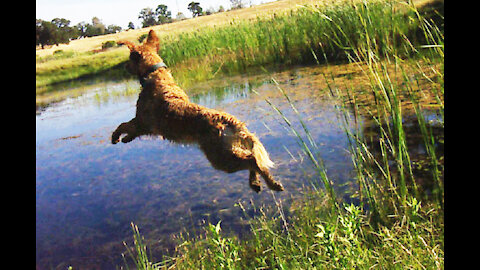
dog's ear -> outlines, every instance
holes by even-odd
[[[159,40],[157,36],[153,30],[153,29],[149,31],[148,37],[146,41],[146,45],[147,44],[152,47],[156,49],[157,52],[159,49]]]
[[[132,51],[136,50],[136,45],[129,41],[118,41],[117,44],[120,45],[127,45],[131,52]]]

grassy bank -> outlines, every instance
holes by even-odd
[[[209,57],[213,63],[224,66],[227,71],[241,69],[257,64],[272,62],[283,64],[310,61],[326,64],[341,59],[358,66],[367,79],[368,86],[359,90],[355,84],[342,85],[333,73],[325,72],[324,77],[331,95],[338,100],[338,121],[349,140],[349,151],[356,173],[355,181],[359,188],[349,195],[357,200],[355,204],[346,204],[341,200],[333,181],[323,165],[322,155],[307,127],[302,124],[302,130],[290,129],[297,138],[305,156],[318,171],[318,177],[302,200],[291,207],[289,215],[285,215],[284,206],[279,200],[276,205],[259,209],[260,217],[250,218],[251,234],[243,239],[222,233],[222,224],[209,224],[197,235],[181,234],[174,255],[152,264],[138,228],[134,227],[134,245],[127,247],[127,261],[135,264],[138,269],[369,269],[442,269],[444,265],[444,199],[443,154],[439,149],[444,140],[433,130],[439,130],[443,135],[443,62],[444,56],[442,24],[443,17],[437,13],[423,14],[411,3],[397,5],[365,3],[324,8],[308,7],[276,19],[279,25],[260,20],[242,27],[257,27],[264,30],[251,35],[263,35],[266,40],[262,43],[248,42],[250,32],[237,25],[235,34],[225,35],[220,31],[211,34],[242,39],[230,43],[237,48],[225,54],[232,59],[228,63],[223,56],[217,63],[212,55],[221,54],[211,39],[206,39],[203,43],[211,43],[202,50],[191,52],[185,48],[185,54],[192,53],[185,60],[183,54],[171,55],[170,59],[178,59],[179,64],[196,58]],[[405,104],[413,108],[413,117],[423,141],[424,154],[422,160],[414,160],[408,139],[410,129],[405,126]],[[356,117],[361,114],[370,118],[376,132],[370,135]],[[367,103],[360,101],[360,90],[373,97]],[[419,102],[424,95],[435,97],[429,104]],[[309,24],[319,25],[306,31],[296,29]],[[287,126],[293,121],[303,122],[299,114],[297,119],[284,119]],[[276,106],[268,101],[274,111],[284,115]],[[434,122],[427,116],[433,112],[437,115]],[[295,105],[286,94],[286,98],[295,112]],[[428,174],[428,180],[421,180],[420,174]],[[280,35],[281,39],[267,38]]]
[[[114,50],[98,53],[72,53],[60,51],[53,55],[53,56],[37,59],[36,70],[36,95],[42,95],[49,91],[49,85],[57,83],[76,80],[82,77],[90,76],[111,70],[128,60],[128,55],[124,51]]]
[[[412,211],[404,219],[389,226],[373,227],[360,207],[352,205],[345,205],[333,214],[322,197],[316,195],[304,200],[293,218],[286,220],[280,215],[274,218],[264,215],[252,221],[252,236],[247,241],[222,234],[221,223],[207,225],[202,236],[193,240],[187,236],[182,236],[177,252],[179,255],[157,264],[149,264],[146,256],[143,260],[137,260],[137,269],[160,269],[172,266],[176,269],[369,269],[373,267],[383,269],[441,269],[443,265],[443,240],[442,221],[435,207],[420,205],[416,201],[412,201]],[[141,240],[141,235],[136,230],[136,238]],[[141,242],[137,242],[137,248],[141,247]]]
[[[276,208],[277,214],[273,217],[263,208],[258,209],[262,214],[251,222],[251,237],[241,240],[234,236],[223,234],[221,222],[207,225],[197,238],[184,233],[178,237],[179,243],[176,249],[176,256],[167,258],[157,263],[152,263],[149,257],[149,253],[138,227],[132,224],[134,233],[134,245],[127,246],[126,261],[134,261],[135,269],[372,269],[443,269],[443,216],[435,206],[425,205],[415,200],[409,201],[409,213],[400,219],[392,217],[392,224],[385,226],[373,226],[369,218],[361,207],[349,204],[342,205],[337,211],[332,212],[328,202],[316,192],[310,196],[306,196],[303,201],[295,206],[294,215],[289,218],[283,217],[281,207]]]

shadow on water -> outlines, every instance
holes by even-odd
[[[126,144],[110,145],[110,135],[119,123],[130,120],[134,115],[139,84],[134,81],[106,83],[76,98],[69,98],[36,112],[36,264],[41,268],[65,268],[70,265],[75,268],[102,269],[115,269],[115,265],[123,265],[121,254],[126,251],[122,241],[130,242],[132,236],[130,223],[134,222],[141,230],[155,258],[174,247],[173,235],[185,230],[193,232],[206,222],[215,223],[222,219],[222,229],[242,236],[249,230],[245,214],[235,203],[242,202],[249,217],[255,216],[260,205],[274,205],[272,194],[266,187],[260,195],[252,192],[248,184],[248,170],[230,174],[214,170],[197,147],[173,144],[155,137],[144,136]],[[317,181],[318,176],[299,146],[297,140],[283,121],[265,101],[265,97],[280,108],[289,119],[297,119],[286,100],[266,76],[238,77],[198,85],[188,91],[194,102],[231,113],[247,123],[248,128],[260,138],[276,165],[272,172],[283,184],[287,191],[275,194],[276,199],[282,201],[288,216],[288,205],[300,198],[312,181]],[[318,147],[316,154],[323,159],[330,179],[334,181],[337,193],[356,189],[351,158],[347,151],[348,140],[337,120],[338,116],[334,101],[326,94],[328,90],[314,81],[315,68],[301,68],[273,74],[295,105],[310,131]],[[301,125],[293,121],[296,128],[301,131]]]

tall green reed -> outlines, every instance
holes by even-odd
[[[412,2],[407,9],[399,10],[398,3],[391,1],[380,7],[375,3],[365,2],[332,9],[324,9],[308,6],[303,11],[307,10],[309,14],[317,14],[325,29],[330,29],[323,34],[328,37],[328,41],[319,44],[319,48],[312,46],[309,49],[311,55],[319,65],[322,59],[316,56],[321,53],[326,64],[338,57],[337,54],[332,60],[331,46],[335,46],[345,54],[345,58],[359,66],[370,82],[369,87],[375,102],[368,115],[379,129],[379,147],[381,151],[380,160],[372,153],[358,125],[356,131],[350,130],[350,117],[346,103],[337,106],[341,113],[344,130],[349,139],[352,161],[356,169],[360,192],[360,197],[364,196],[374,216],[384,219],[391,213],[400,214],[407,208],[407,202],[411,196],[419,198],[419,188],[416,181],[407,142],[407,136],[404,126],[404,104],[406,95],[414,105],[415,111],[432,167],[432,172],[436,185],[434,192],[438,202],[443,205],[443,185],[438,167],[438,158],[435,153],[435,139],[429,130],[423,116],[424,112],[418,104],[416,94],[420,85],[414,86],[403,66],[407,64],[404,59],[410,57],[426,63],[443,59],[443,36],[433,22],[423,18]],[[295,130],[290,122],[276,106],[267,101],[281,116],[299,140],[300,145],[320,174],[320,178],[334,206],[336,197],[332,183],[329,179],[321,157],[312,155],[318,150],[308,130],[291,101],[278,84],[276,84],[299,119],[307,139],[303,139],[299,131]],[[343,96],[335,83],[335,76],[331,74],[323,74],[332,96]],[[443,116],[443,105],[442,101],[443,86],[439,84],[440,91],[434,91],[430,85],[425,91],[433,91],[437,101],[440,101],[440,112]],[[412,29],[411,25],[423,30],[426,38],[418,38],[418,33]],[[355,98],[355,89],[346,89],[348,95]],[[406,18],[410,26],[398,23]],[[417,67],[415,73],[423,74]],[[355,116],[359,115],[355,108]]]
[[[384,218],[392,208],[396,214],[401,214],[407,207],[407,202],[411,196],[419,198],[419,193],[407,144],[406,132],[403,123],[404,118],[402,92],[407,92],[410,102],[414,104],[415,113],[423,136],[426,149],[432,164],[432,172],[436,185],[434,192],[439,205],[443,207],[443,185],[438,167],[438,158],[435,153],[435,144],[433,135],[429,132],[422,108],[415,93],[421,91],[419,83],[414,84],[403,67],[407,63],[402,59],[408,56],[421,60],[427,64],[433,61],[443,61],[443,35],[435,24],[422,17],[411,1],[407,10],[417,18],[415,23],[424,33],[423,38],[419,39],[416,35],[408,37],[409,32],[404,29],[402,24],[395,23],[398,17],[395,13],[399,13],[393,6],[394,2],[389,2],[391,14],[383,17],[391,23],[377,24],[374,19],[378,16],[373,15],[377,10],[372,8],[369,3],[364,2],[354,6],[354,16],[358,18],[357,31],[362,33],[361,44],[357,43],[358,39],[353,38],[342,28],[342,20],[328,15],[317,9],[323,16],[330,28],[339,30],[332,37],[332,42],[343,49],[350,62],[358,64],[364,71],[364,75],[368,76],[370,83],[370,90],[375,100],[375,109],[370,114],[380,131],[379,145],[382,153],[382,158],[377,161],[368,148],[365,139],[360,137],[361,131],[353,133],[344,128],[350,139],[350,146],[352,154],[352,160],[356,168],[360,186],[366,195],[373,212],[381,213]],[[439,106],[440,114],[443,115],[443,106],[441,94],[443,94],[443,84],[432,83],[425,91],[433,91]],[[346,106],[342,105],[342,112],[346,115]],[[344,117],[345,127],[348,126],[348,118]],[[393,157],[394,165],[390,164],[389,156]],[[380,37],[387,42],[378,42]],[[435,91],[437,84],[441,90]],[[393,65],[393,71],[388,68]],[[397,173],[391,173],[394,168]],[[333,80],[329,85],[335,84]],[[355,95],[352,89],[351,94]],[[326,53],[322,52],[326,58]]]
[[[166,262],[158,263],[152,263],[150,259],[152,255],[147,253],[147,247],[145,243],[144,237],[141,235],[137,225],[136,226],[132,221],[131,225],[133,233],[134,242],[134,246],[131,248],[124,242],[127,252],[134,264],[136,269],[149,270],[156,270],[161,269],[161,264],[164,264]],[[122,252],[122,256],[127,270],[129,270],[129,264],[126,259],[124,254]]]
[[[294,112],[304,131],[306,140],[301,134],[292,124],[291,122],[279,108],[266,98],[265,100],[280,116],[284,121],[298,140],[300,147],[312,163],[314,167],[319,174],[321,182],[326,190],[332,210],[334,210],[338,207],[336,199],[336,196],[332,181],[328,179],[327,171],[322,158],[320,156],[318,147],[313,138],[309,130],[295,106],[286,93],[280,86],[276,80],[272,77],[272,81],[276,86],[276,87],[282,94]],[[320,186],[316,182],[309,180],[312,187],[318,193]]]

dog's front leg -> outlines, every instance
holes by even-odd
[[[112,144],[114,144],[118,143],[122,134],[127,134],[126,136],[122,138],[122,143],[127,143],[131,141],[137,137],[138,133],[137,128],[135,124],[136,120],[134,117],[133,119],[128,122],[125,122],[119,125],[116,130],[112,133],[112,139],[111,137]]]

